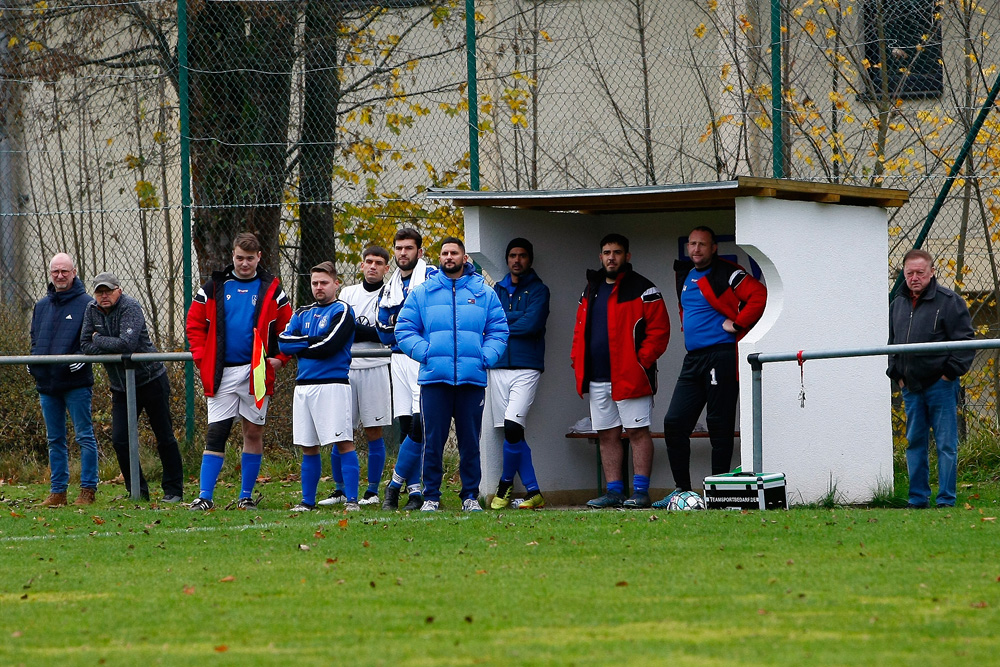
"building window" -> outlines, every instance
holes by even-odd
[[[879,96],[882,90],[881,53],[880,43],[884,43],[889,96],[895,99],[936,97],[943,93],[941,26],[938,0],[865,0],[863,7],[865,46],[865,57],[870,65],[867,69],[868,98]]]

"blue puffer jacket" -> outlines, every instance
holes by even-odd
[[[533,270],[531,269],[521,277],[516,285],[512,282],[510,274],[495,285],[495,289],[506,315],[509,331],[507,349],[495,367],[509,369],[533,369],[544,371],[545,336],[546,322],[549,312],[550,291]]]
[[[506,317],[496,294],[474,270],[472,264],[466,263],[462,277],[452,280],[440,270],[411,292],[400,311],[395,328],[396,339],[401,351],[422,364],[418,375],[418,384],[446,383],[452,385],[468,384],[486,387],[488,368],[494,366],[504,352],[508,335]]]
[[[76,277],[67,291],[57,292],[50,282],[46,296],[35,304],[30,329],[31,355],[57,355],[81,353],[80,336],[86,309],[93,299],[86,291],[84,283]],[[29,371],[34,378],[38,392],[45,394],[59,394],[70,390],[93,385],[93,376],[91,364],[41,364],[29,365]]]

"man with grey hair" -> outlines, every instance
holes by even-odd
[[[93,281],[95,300],[85,309],[80,344],[84,354],[119,354],[152,353],[157,351],[150,338],[141,305],[137,300],[123,293],[119,279],[109,271],[96,276]],[[157,442],[157,450],[162,466],[162,503],[180,503],[183,495],[182,460],[174,433],[169,407],[170,387],[164,364],[159,361],[134,362],[136,414],[145,411]],[[112,442],[128,492],[132,493],[125,366],[120,363],[105,364],[112,393]],[[149,501],[148,482],[139,468],[140,498]]]
[[[890,355],[887,375],[898,384],[902,392],[906,416],[906,456],[909,479],[908,507],[921,510],[930,506],[931,492],[929,473],[929,435],[933,429],[938,458],[938,492],[935,499],[937,507],[955,506],[958,436],[957,405],[960,377],[969,371],[975,356],[975,350],[963,350],[934,354]],[[975,336],[967,303],[961,296],[939,284],[934,276],[934,258],[924,250],[914,249],[906,253],[903,262],[904,285],[890,305],[889,345],[898,344],[970,340]]]
[[[48,507],[66,506],[69,475],[66,419],[67,411],[73,424],[76,441],[81,451],[81,491],[74,505],[89,505],[94,503],[98,481],[97,447],[92,424],[92,396],[93,376],[90,364],[76,363],[72,364],[31,364],[28,368],[36,383],[47,434],[50,471],[50,494],[40,505]],[[73,260],[67,253],[57,253],[49,263],[49,282],[46,296],[35,304],[30,327],[31,355],[67,355],[80,353],[80,334],[85,309],[92,300],[79,277]]]

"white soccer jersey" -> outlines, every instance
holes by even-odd
[[[371,291],[366,290],[364,284],[357,284],[346,287],[340,292],[339,299],[349,304],[353,309],[357,323],[375,326],[377,318],[379,290]],[[389,357],[358,357],[359,352],[375,350],[387,350],[386,346],[376,342],[355,342],[352,346],[352,369],[362,369],[388,365],[390,361]]]

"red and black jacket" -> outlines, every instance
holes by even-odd
[[[234,279],[233,266],[229,265],[225,270],[213,272],[211,279],[204,284],[192,301],[187,317],[186,334],[195,364],[199,370],[205,396],[214,396],[221,381],[225,364],[225,323],[224,298],[225,282]],[[263,343],[265,356],[278,358],[285,364],[291,357],[278,351],[278,335],[283,332],[292,315],[292,309],[288,298],[282,288],[279,279],[258,265],[257,275],[260,279],[260,286],[254,313],[254,322]],[[274,394],[274,371],[270,364],[265,364],[266,378],[266,395]],[[254,394],[252,373],[249,394]]]
[[[669,317],[660,291],[651,281],[632,270],[627,263],[617,277],[608,302],[608,333],[611,362],[613,400],[623,400],[656,394],[657,359],[666,351],[670,332]],[[577,312],[571,354],[578,394],[588,393],[590,378],[590,356],[589,351],[591,324],[590,314],[600,283],[605,282],[606,272],[603,268],[598,271],[587,270],[588,285],[581,296]]]
[[[732,321],[737,332],[737,342],[757,323],[763,314],[766,305],[767,295],[766,287],[759,281],[751,276],[739,265],[721,258],[716,255],[713,259],[708,273],[697,281],[701,293],[712,308]],[[675,260],[674,265],[678,303],[683,331],[683,310],[680,295],[687,277],[694,265],[690,260]]]

